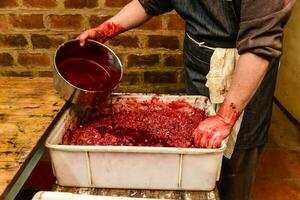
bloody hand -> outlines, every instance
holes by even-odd
[[[76,39],[80,41],[80,46],[84,46],[86,40],[89,39],[93,39],[103,43],[112,38],[120,33],[124,31],[124,28],[120,25],[110,22],[106,22],[97,27],[87,30],[80,34]]]
[[[194,137],[194,142],[196,147],[209,148],[219,148],[221,144],[221,143],[230,133],[233,127],[239,116],[239,112],[237,112],[235,105],[232,103],[228,104],[227,102],[224,102],[216,115],[208,118],[200,123],[198,127],[195,129],[193,133]]]

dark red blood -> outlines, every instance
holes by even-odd
[[[108,67],[106,66],[102,66],[94,61],[88,59],[82,58],[71,58],[65,60],[59,64],[58,69],[61,74],[68,82],[77,87],[83,89],[91,91],[99,91],[97,92],[109,91],[116,85],[119,80],[119,75]]]
[[[230,107],[234,110],[236,109],[236,107],[234,103],[230,103]]]
[[[237,110],[236,107],[236,106],[232,101],[228,106],[228,102],[225,100],[221,106],[217,114],[219,116],[226,121],[226,126],[227,128],[233,126],[238,119],[240,114]]]
[[[100,26],[96,28],[97,33],[96,40],[97,40],[103,43],[117,35],[124,31],[124,29],[121,25],[110,22],[106,22],[100,25]]]
[[[114,104],[114,112],[111,116],[91,121],[65,133],[63,137],[62,144],[73,145],[103,145],[126,146],[130,146],[181,147],[183,148],[194,147],[194,143],[193,132],[201,121],[207,118],[207,113],[203,110],[195,107],[182,100],[174,101],[166,104],[155,97],[151,100],[145,101],[138,101],[135,99],[122,100],[122,99]],[[115,127],[111,127],[113,123]]]

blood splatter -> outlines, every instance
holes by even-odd
[[[105,22],[95,29],[97,33],[96,36],[96,40],[101,41],[99,42],[103,43],[117,35],[124,31],[124,29],[121,25],[110,22]]]
[[[230,107],[234,110],[236,109],[236,107],[234,103],[230,103]]]
[[[194,147],[194,141],[193,132],[199,124],[199,122],[207,118],[207,113],[203,110],[193,106],[183,100],[179,100],[170,102],[163,102],[158,97],[154,97],[150,100],[138,100],[134,98],[124,99],[115,102],[113,106],[113,117],[109,116],[92,120],[89,123],[83,124],[72,130],[67,131],[63,137],[62,144],[71,145],[102,145],[125,146],[139,146],[170,147],[179,147],[183,148]],[[111,127],[113,123],[115,127]],[[111,122],[113,118],[114,123]]]
[[[225,119],[228,124],[233,126],[238,119],[240,114],[237,110],[235,103],[231,102],[230,103],[225,100],[219,110],[217,114],[218,115]]]

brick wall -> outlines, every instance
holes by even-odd
[[[116,13],[130,0],[0,0],[0,76],[52,76],[51,71],[53,55],[58,45],[67,40],[75,37],[84,30],[96,26]],[[118,90],[125,92],[148,92],[169,93],[184,92],[182,57],[182,45],[184,22],[173,12],[166,15],[155,17],[139,28],[122,34],[107,43],[117,54],[120,58],[124,66],[124,76],[121,84]]]

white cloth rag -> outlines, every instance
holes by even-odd
[[[210,70],[206,77],[207,81],[206,85],[209,89],[210,101],[215,107],[215,111],[219,111],[218,110],[221,104],[224,100],[231,84],[232,77],[235,66],[238,60],[239,56],[237,49],[233,48],[215,48],[214,52],[211,58],[210,65]],[[224,153],[224,156],[230,159],[233,152],[237,137],[241,124],[243,116],[243,112],[237,121],[234,126],[231,133],[226,140],[227,147]]]

